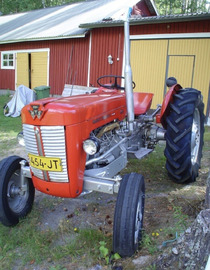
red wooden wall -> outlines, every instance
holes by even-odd
[[[107,28],[93,29],[92,34],[91,57],[90,81],[90,85],[97,86],[97,82],[96,81],[99,76],[106,75],[117,75],[122,76],[122,70],[123,56],[124,44],[123,46],[124,41],[123,28],[121,27],[114,27],[112,28]],[[108,64],[108,57],[110,54],[113,58],[113,64]]]
[[[48,48],[50,49],[49,70],[49,84],[51,88],[50,94],[61,94],[63,90],[65,83],[83,85],[87,85],[88,60],[89,48],[89,36],[85,37],[85,38],[57,40],[48,41],[26,42],[10,44],[0,45],[0,51],[19,50],[28,50],[33,49]],[[8,70],[0,69],[0,89],[15,89],[15,70]],[[69,69],[69,74],[68,78],[66,77]]]
[[[51,88],[51,94],[61,95],[65,83],[80,85],[87,85],[88,77],[89,38],[91,37],[87,35],[86,37],[82,38],[45,41],[28,42],[0,45],[0,51],[35,49],[44,48],[50,48],[49,75],[49,84]],[[104,75],[122,75],[124,40],[123,27],[108,27],[106,28],[100,28],[92,29],[91,46],[91,53],[90,70],[89,85],[97,86],[97,77]],[[155,23],[140,25],[131,25],[130,30],[131,35],[151,34],[176,33],[210,32],[210,25],[209,20],[199,20],[201,21],[181,22]],[[4,70],[0,69],[0,89],[15,89],[15,70]],[[108,55],[112,55],[113,59],[113,63],[111,66],[108,62]],[[67,80],[67,72],[69,68],[69,75]]]
[[[139,25],[134,25],[130,27],[130,34],[133,35],[156,34],[185,33],[192,33],[205,32],[209,32],[210,30],[210,21],[208,20],[200,20],[200,21],[180,22],[157,23],[150,23]]]
[[[107,28],[100,28],[92,29],[92,37],[91,60],[90,84],[95,86],[97,85],[96,81],[99,76],[112,74],[117,75],[122,75],[123,56],[124,44],[124,36],[123,27],[109,27]],[[136,25],[130,25],[130,35],[158,34],[182,33],[205,32],[210,32],[210,24],[208,19],[203,21],[183,22],[163,23]],[[110,53],[113,57],[113,65],[108,64],[107,58]]]

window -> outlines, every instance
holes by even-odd
[[[5,52],[1,52],[1,68],[4,69],[14,69],[14,53]]]

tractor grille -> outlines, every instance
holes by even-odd
[[[65,131],[63,126],[44,126],[38,127],[31,125],[23,124],[23,131],[25,143],[26,150],[28,154],[38,155],[36,156],[42,155],[41,153],[42,149],[40,149],[43,144],[44,152],[42,156],[54,158],[52,157],[60,158],[62,162],[62,172],[56,172],[48,171],[48,172],[32,167],[30,168],[35,176],[43,180],[55,182],[67,182],[69,181],[68,177],[67,168],[66,154],[65,135]],[[39,135],[37,135],[37,130],[39,131]]]

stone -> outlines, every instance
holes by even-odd
[[[151,260],[152,256],[146,255],[148,256],[141,256],[136,259],[135,258],[132,262],[136,265],[141,266],[146,264]]]
[[[210,209],[210,170],[209,173],[207,181],[206,196],[205,201],[205,205],[206,209]]]
[[[174,255],[178,255],[179,253],[177,248],[175,246],[173,249],[172,247],[172,252]]]
[[[175,242],[172,247],[171,251],[165,256],[161,257],[154,262],[157,269],[189,269],[198,270],[205,269],[210,252],[210,209],[206,209],[201,211],[192,225],[190,229],[188,228],[186,232],[180,237],[179,241]]]

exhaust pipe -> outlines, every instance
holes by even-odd
[[[129,22],[129,18],[131,14],[132,10],[132,8],[129,8],[127,15],[124,21],[124,34],[125,54],[125,66],[124,71],[125,83],[126,99],[127,107],[127,111],[128,127],[130,132],[132,132],[134,129],[134,103],[133,96],[132,77],[132,72],[130,62],[130,45]]]

